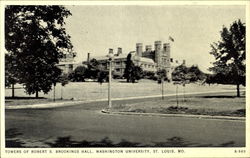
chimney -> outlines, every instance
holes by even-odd
[[[120,47],[118,47],[117,55],[118,57],[121,53],[122,55],[122,48]]]
[[[186,63],[186,60],[183,60],[183,64],[185,67]]]
[[[141,57],[142,55],[142,43],[136,43],[136,50],[137,56]]]
[[[150,45],[146,45],[145,50],[146,48],[146,52],[152,51],[152,46]]]
[[[109,48],[109,54],[113,54],[113,49]]]
[[[87,63],[91,62],[90,61],[90,53],[87,53]]]

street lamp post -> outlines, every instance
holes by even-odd
[[[161,80],[162,88],[162,100],[164,100],[164,81],[163,76]]]
[[[108,91],[108,99],[109,109],[113,108],[112,107],[111,94],[111,87],[112,73],[112,56],[109,56],[109,76]]]

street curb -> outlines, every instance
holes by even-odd
[[[129,115],[146,116],[151,116],[168,117],[183,117],[190,118],[207,119],[216,119],[233,120],[244,121],[247,119],[244,117],[239,117],[223,116],[217,116],[203,115],[199,115],[183,114],[168,114],[152,113],[144,113],[128,112],[115,112],[106,110],[102,109],[104,110],[101,110],[101,112],[107,114],[124,115]]]
[[[9,105],[5,106],[5,109],[10,110],[27,109],[43,109],[56,108],[63,107],[72,106],[85,103],[99,102],[102,101],[109,101],[106,99],[97,99],[95,100],[84,100],[86,101],[80,100],[76,101],[58,102],[48,103],[40,104],[22,105]],[[156,98],[162,97],[162,95],[152,95],[150,96],[138,96],[134,97],[118,98],[113,98],[112,101],[127,100],[141,99]],[[213,91],[199,92],[195,92],[185,93],[185,95],[202,94],[218,93],[225,92],[235,92],[235,90],[222,90],[220,91]],[[173,93],[171,94],[165,94],[164,97],[167,97],[174,96],[177,94]],[[182,93],[178,94],[181,95],[182,95]],[[241,90],[244,91],[246,90]]]
[[[80,104],[87,103],[95,102],[96,100],[89,100],[91,101],[76,101],[60,102],[56,102],[43,104],[39,104],[25,105],[15,105],[17,106],[13,105],[5,106],[5,109],[8,110],[26,109],[47,109],[63,107],[72,106]],[[97,100],[98,101],[103,101],[101,100]]]

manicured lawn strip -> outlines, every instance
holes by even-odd
[[[136,103],[126,104],[120,104],[114,105],[112,111],[122,112],[157,113],[170,114],[193,114],[217,116],[238,116],[242,117],[245,116],[245,96],[238,98],[234,96],[234,93],[218,93],[214,94],[209,94],[191,95],[187,95],[184,100],[183,94],[178,96],[178,107],[177,102],[175,97],[167,97],[163,100],[160,98],[157,100],[148,101]]]
[[[62,97],[65,99],[69,99],[74,98],[77,100],[83,100],[108,99],[108,84],[106,83],[100,84],[96,82],[71,82],[64,87],[57,83],[56,90],[56,100]],[[156,81],[146,80],[140,80],[139,83],[127,83],[123,81],[117,80],[112,80],[112,98],[118,98],[135,97],[142,96],[161,95],[162,91],[162,85],[157,83]],[[188,84],[184,87],[179,85],[178,88],[179,93],[183,93],[184,90],[187,93],[200,92],[217,91],[221,91],[230,90],[234,91],[236,96],[236,85],[208,85],[192,84]],[[176,94],[176,87],[173,83],[169,83],[165,82],[164,85],[164,94]],[[19,84],[19,88],[15,90],[15,96],[20,97],[35,97],[35,95],[30,95],[26,94],[24,89]],[[54,91],[52,90],[47,94],[39,93],[39,97],[41,97],[53,99]],[[10,98],[12,90],[10,89],[5,89],[5,96]],[[244,87],[241,87],[241,90],[244,90]]]

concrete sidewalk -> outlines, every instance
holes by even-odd
[[[37,104],[27,105],[9,105],[5,106],[5,109],[41,109],[56,108],[61,107],[72,106],[87,103],[97,102],[104,101],[109,101],[106,99],[98,99],[96,100],[86,100],[84,101],[80,100],[76,101],[58,102],[53,102]],[[153,95],[149,96],[142,96],[134,97],[116,98],[112,98],[112,101],[125,100],[141,99],[152,98],[157,98],[162,97],[162,95]],[[203,94],[217,93],[228,92],[235,92],[235,90],[222,90],[220,91],[213,91],[201,92],[197,92],[185,93],[185,95]],[[165,97],[167,97],[176,96],[175,92],[174,94],[167,94],[163,96]],[[184,95],[181,93],[179,93],[179,95]]]

